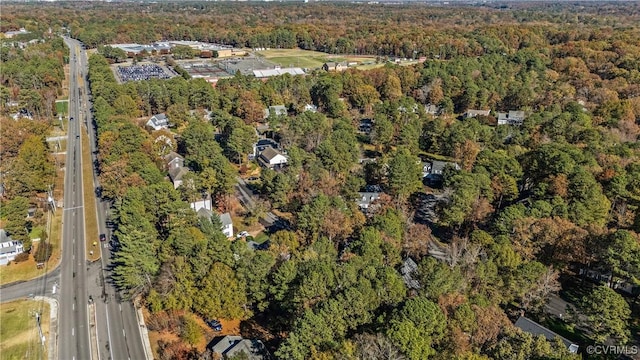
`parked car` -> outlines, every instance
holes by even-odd
[[[99,235],[99,238],[101,242],[102,242],[106,241],[107,237],[106,239],[106,234],[103,233]]]
[[[222,331],[222,324],[217,320],[209,320],[205,323],[215,331]]]
[[[237,234],[237,236],[238,238],[245,237],[249,236],[249,233],[247,231],[243,231]]]

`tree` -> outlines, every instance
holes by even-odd
[[[54,168],[53,162],[45,143],[44,137],[33,135],[25,139],[24,143],[20,147],[18,155],[12,166],[9,189],[15,194],[29,194],[35,192],[39,192],[46,191],[49,186],[53,184]]]
[[[245,308],[247,301],[244,285],[240,283],[233,269],[226,265],[216,262],[211,267],[209,271],[201,281],[197,296],[194,300],[194,310],[206,318],[243,319],[249,314]]]
[[[192,315],[186,315],[182,317],[182,329],[181,327],[180,337],[189,344],[193,346],[198,344],[201,340],[203,335],[200,327]]]
[[[605,264],[610,268],[614,277],[619,277],[625,280],[630,280],[636,283],[640,281],[640,242],[638,236],[627,230],[618,230],[608,236],[609,244],[603,256]],[[613,286],[613,280],[611,285]]]
[[[395,314],[390,322],[390,326],[387,331],[387,335],[391,340],[395,342],[402,352],[410,359],[420,360],[428,358],[436,353],[434,346],[443,337],[446,326],[446,318],[437,304],[423,297],[416,297],[407,301],[400,311]]]
[[[422,167],[420,159],[405,148],[400,148],[393,156],[389,163],[389,186],[392,193],[399,201],[404,201],[413,193],[421,189],[422,187],[421,179],[422,175]]]
[[[591,338],[598,343],[603,344],[610,338],[618,340],[624,345],[629,339],[629,328],[631,311],[628,304],[624,298],[613,290],[605,286],[599,286],[581,299],[578,305],[581,314],[586,316],[585,326],[589,329]]]

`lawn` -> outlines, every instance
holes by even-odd
[[[56,111],[58,115],[67,115],[68,113],[68,99],[63,99],[65,100],[56,100]]]
[[[274,63],[281,65],[282,67],[286,67],[319,68],[326,62],[331,61],[340,62],[344,61],[353,62],[369,62],[373,60],[371,57],[367,57],[351,55],[333,55],[322,52],[298,49],[269,49],[271,50],[258,51],[256,53]]]
[[[0,304],[0,359],[39,359],[46,358],[46,350],[49,339],[49,324],[50,320],[49,307],[49,303],[30,300],[20,300],[11,302]],[[36,323],[35,314],[36,311],[41,312],[41,324],[44,335],[47,340],[44,347],[41,344],[39,334]]]
[[[85,233],[86,254],[88,261],[95,261],[100,259],[101,250],[100,246],[98,230],[97,218],[96,199],[94,194],[93,169],[89,139],[84,132],[81,137],[82,149],[83,192],[84,199]]]

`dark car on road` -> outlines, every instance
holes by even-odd
[[[217,320],[209,320],[205,322],[207,323],[206,324],[215,331],[222,331],[222,324]]]
[[[99,238],[101,242],[107,241],[105,240],[107,239],[105,234],[103,233],[99,235]]]

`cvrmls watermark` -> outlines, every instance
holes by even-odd
[[[637,345],[631,346],[626,346],[604,345],[590,345],[586,347],[586,353],[592,355],[590,354],[605,355],[636,355],[640,353],[640,349]]]

